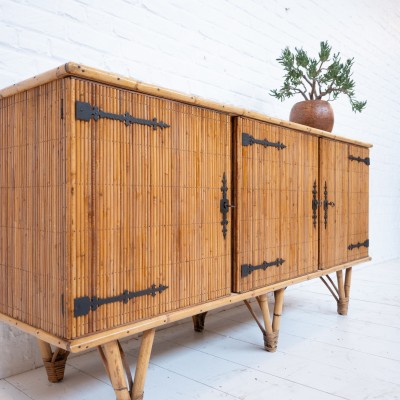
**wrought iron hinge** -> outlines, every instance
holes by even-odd
[[[328,207],[330,206],[334,207],[335,205],[336,204],[332,201],[328,202],[328,197],[327,184],[325,180],[324,189],[324,200],[323,204],[324,210],[324,225],[325,229],[327,228],[328,216]]]
[[[259,144],[265,147],[274,147],[278,149],[279,150],[286,148],[286,146],[282,143],[278,142],[274,143],[275,142],[270,142],[266,139],[262,140],[258,139],[256,139],[252,136],[248,134],[243,132],[242,135],[242,146],[250,146],[254,144]]]
[[[320,202],[317,198],[318,193],[317,190],[317,184],[315,179],[313,186],[312,195],[313,193],[312,207],[313,213],[312,217],[313,221],[313,225],[316,230],[317,222],[317,212],[318,208],[321,204],[321,200]]]
[[[363,246],[367,248],[369,247],[369,239],[368,239],[363,242],[359,242],[356,244],[351,244],[348,246],[348,250],[354,250],[352,249],[363,247]]]
[[[275,261],[269,262],[264,261],[262,264],[254,266],[250,264],[242,264],[241,267],[241,276],[242,278],[246,277],[256,270],[261,270],[261,269],[265,271],[268,267],[275,266],[281,266],[285,261],[285,260],[281,258],[277,258]]]
[[[114,120],[118,120],[124,122],[128,126],[135,124],[147,125],[153,128],[153,130],[157,130],[157,128],[162,128],[160,129],[171,127],[162,121],[157,121],[157,117],[151,120],[136,118],[132,116],[127,112],[123,114],[116,114],[105,112],[101,110],[97,107],[93,106],[89,103],[85,102],[76,101],[76,119],[86,121],[90,121],[91,117],[96,121],[102,118]]]
[[[128,290],[124,290],[123,294],[102,299],[95,296],[92,297],[86,296],[74,299],[74,317],[85,316],[91,311],[96,311],[98,307],[115,302],[122,302],[126,305],[129,301],[129,300],[134,298],[147,295],[156,296],[157,293],[161,293],[168,288],[168,286],[160,285],[158,287],[154,284],[149,287],[149,288],[142,290],[134,292],[129,292]]]
[[[364,163],[368,166],[370,165],[370,158],[368,157],[365,158],[357,157],[350,155],[348,156],[349,160],[354,161],[356,161]]]
[[[227,192],[228,188],[227,185],[227,181],[225,172],[224,172],[222,180],[221,193],[222,191],[222,198],[220,201],[220,210],[221,212],[223,217],[221,222],[223,235],[224,239],[226,239],[228,221],[227,218],[227,214],[229,210],[229,208],[231,208],[235,207],[234,205],[230,205],[227,196]]]

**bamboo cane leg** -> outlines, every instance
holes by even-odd
[[[148,366],[155,334],[155,329],[151,329],[144,332],[142,338],[136,369],[133,386],[132,396],[132,400],[143,400],[144,387]]]
[[[265,332],[263,332],[264,340],[264,347],[266,351],[271,352],[276,352],[277,336],[273,331],[270,314],[268,303],[268,299],[266,293],[257,297],[256,298],[262,312],[265,328]]]
[[[266,332],[264,328],[264,327],[258,319],[257,315],[255,313],[252,308],[251,304],[248,300],[244,300],[244,302],[249,311],[260,329],[262,332],[264,336]]]
[[[117,400],[131,400],[130,392],[128,388],[124,367],[119,346],[118,341],[115,340],[110,342],[103,345],[103,347],[99,346],[98,349],[102,358],[105,368],[109,376],[110,380],[115,392]]]
[[[339,301],[337,303],[337,310],[338,314],[343,315],[347,315],[348,307],[348,298],[346,298],[344,285],[343,278],[343,271],[341,270],[336,272],[338,284],[339,297]]]
[[[53,353],[50,344],[39,339],[37,339],[37,341],[40,351],[43,361],[49,361],[52,359]]]
[[[194,330],[197,332],[202,332],[204,329],[205,319],[207,312],[203,312],[205,313],[202,313],[192,316],[194,326]]]
[[[348,300],[349,299],[351,282],[352,274],[352,269],[351,267],[346,269],[345,281],[344,288],[345,292],[345,296]]]
[[[257,296],[256,298],[262,312],[263,317],[265,326],[265,329],[267,333],[273,333],[269,308],[268,303],[268,299],[266,294],[262,294],[264,295]]]
[[[283,288],[278,290],[274,291],[275,302],[274,307],[274,311],[272,323],[272,331],[270,342],[268,343],[268,347],[267,351],[272,352],[276,352],[279,334],[280,321],[282,313],[283,306],[284,294],[285,289]]]
[[[336,294],[335,292],[329,285],[327,281],[325,280],[323,276],[320,277],[321,280],[330,292],[337,302],[339,300],[338,295],[338,289],[337,291],[336,284],[334,287],[336,291]],[[331,281],[329,278],[329,282],[333,283]],[[329,277],[329,275],[327,275],[328,279]]]
[[[344,288],[343,275],[343,271],[341,270],[336,272],[338,284],[339,296],[339,298],[343,298],[345,297]]]
[[[285,290],[284,288],[274,291],[275,302],[274,309],[274,313],[272,325],[272,328],[274,332],[279,332],[280,323],[283,307],[284,294]]]
[[[37,338],[37,341],[43,361],[49,381],[53,383],[57,383],[63,380],[64,376],[66,361],[69,354],[70,353],[56,347],[54,353],[52,350],[50,344]]]

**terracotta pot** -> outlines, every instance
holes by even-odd
[[[329,102],[322,100],[310,100],[298,102],[294,105],[290,113],[289,121],[330,132],[333,130],[334,118],[333,110]]]

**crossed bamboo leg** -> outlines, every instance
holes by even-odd
[[[129,366],[126,360],[121,346],[118,340],[115,340],[98,347],[98,349],[115,392],[117,400],[142,400],[143,398],[145,380],[150,358],[155,333],[155,329],[151,329],[144,332],[142,337],[134,380],[132,378]],[[38,339],[38,343],[48,377],[49,381],[54,383],[59,382],[63,379],[64,375],[66,361],[69,354],[67,351],[57,348],[53,351],[51,347],[48,343]]]
[[[197,332],[201,332],[204,330],[205,318],[207,314],[207,312],[205,312],[192,316],[192,318],[194,326],[194,330]]]
[[[144,332],[142,338],[135,374],[134,381],[132,378],[129,366],[126,360],[121,346],[118,340],[115,340],[98,347],[98,349],[115,392],[117,400],[143,400],[145,380],[150,358],[155,333],[155,329],[151,329]]]
[[[244,302],[252,315],[263,334],[264,340],[264,347],[266,351],[271,352],[276,352],[279,334],[280,321],[282,313],[283,305],[284,293],[284,289],[281,289],[274,291],[275,302],[272,323],[268,303],[268,299],[266,294],[261,295],[256,297],[258,303],[262,312],[264,323],[264,327],[258,319],[252,308],[251,304],[246,299]]]
[[[347,315],[348,311],[351,281],[352,271],[352,267],[346,269],[345,275],[345,279],[343,281],[343,271],[341,270],[336,272],[337,278],[337,286],[329,276],[330,275],[326,275],[327,280],[321,276],[320,278],[335,299],[337,303],[337,310],[338,314],[343,315]]]
[[[56,383],[62,381],[64,377],[65,368],[66,362],[69,352],[62,349],[56,347],[54,351],[52,349],[49,343],[46,342],[39,339],[37,339],[38,344],[43,361],[47,374],[49,382]]]

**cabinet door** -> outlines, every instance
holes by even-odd
[[[320,139],[320,170],[319,197],[321,201],[319,222],[320,228],[320,268],[324,269],[368,256],[368,209],[369,149],[327,139]]]
[[[270,124],[244,118],[237,118],[235,124],[235,164],[234,168],[235,186],[234,271],[234,291],[241,292],[264,286],[314,271],[318,269],[318,229],[314,226],[312,208],[313,185],[318,175],[318,139],[295,131]]]
[[[348,170],[349,166],[348,151],[348,144],[327,139],[320,139],[320,176],[318,188],[318,197],[321,203],[319,210],[319,222],[320,238],[319,255],[320,269],[324,269],[347,262],[348,231],[349,229],[349,179]]]
[[[368,256],[369,239],[368,232],[368,219],[369,197],[369,149],[353,145],[349,145],[349,219],[348,244],[347,248],[348,252],[348,261],[352,261],[358,259],[363,258]]]
[[[75,183],[76,243],[75,266],[72,270],[73,299],[90,298],[108,299],[110,303],[99,305],[96,309],[74,318],[74,335],[80,335],[109,328],[221,297],[231,293],[231,212],[227,213],[227,231],[224,238],[221,212],[222,182],[225,173],[228,198],[231,194],[231,129],[229,116],[213,111],[80,80],[73,80],[75,95],[71,101],[79,101],[104,112],[96,121],[94,113],[88,121],[75,120],[76,179]],[[126,121],[127,114],[138,120]],[[168,125],[161,128],[161,121]]]

